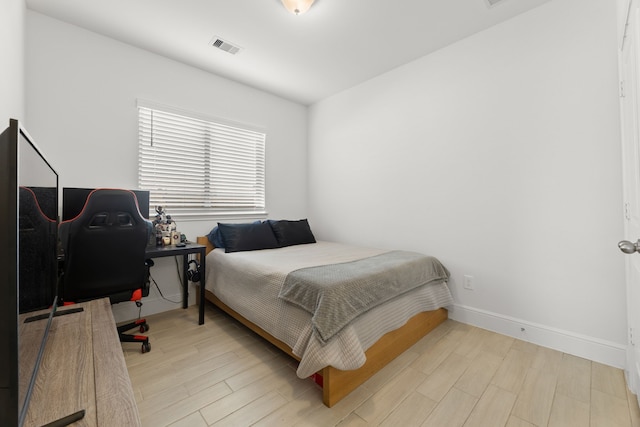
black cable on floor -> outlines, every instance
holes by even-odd
[[[159,293],[164,300],[165,298],[165,300],[175,304],[179,304],[182,302],[180,301],[174,301],[164,296],[159,287],[159,286],[151,274],[149,276],[155,285]]]

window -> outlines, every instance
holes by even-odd
[[[175,218],[201,218],[226,215],[240,216],[245,215],[265,215],[265,133],[241,125],[225,123],[220,120],[213,121],[187,114],[153,108],[139,103],[139,185],[141,189],[150,190],[150,206],[160,205],[167,208],[167,212]]]

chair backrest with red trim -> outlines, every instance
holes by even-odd
[[[152,228],[152,223],[141,215],[135,194],[129,190],[113,189],[96,189],[90,193],[83,209],[79,215],[72,219],[61,223],[59,233],[64,255],[64,271],[61,294],[64,301],[81,301],[111,296],[112,303],[130,300],[132,292],[143,287],[147,279],[148,268],[145,264],[145,251]]]

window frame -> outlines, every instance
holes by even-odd
[[[161,205],[173,219],[188,220],[243,218],[266,218],[268,214],[266,207],[266,150],[267,134],[264,128],[198,113],[139,99],[137,103],[138,129],[138,188],[150,191],[150,209],[152,216],[156,206]],[[166,126],[193,126],[174,140],[161,134],[168,133],[166,127],[158,133],[157,129]],[[161,150],[155,149],[155,161],[149,147],[161,140]],[[175,149],[175,164],[168,160],[167,149]],[[183,188],[178,189],[174,179],[186,178],[182,183]],[[221,149],[222,155],[214,158],[211,153]],[[154,124],[150,117],[161,117],[159,124]],[[198,187],[200,180],[205,189],[198,195]],[[154,166],[159,177],[154,181]],[[204,176],[197,176],[202,169]],[[169,124],[173,115],[174,122]],[[182,164],[183,172],[178,169]]]

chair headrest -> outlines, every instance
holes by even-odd
[[[130,190],[118,189],[95,189],[89,194],[82,210],[78,216],[68,221],[88,222],[89,226],[99,227],[108,226],[129,226],[141,221],[146,221],[140,212],[137,199],[134,193]]]

